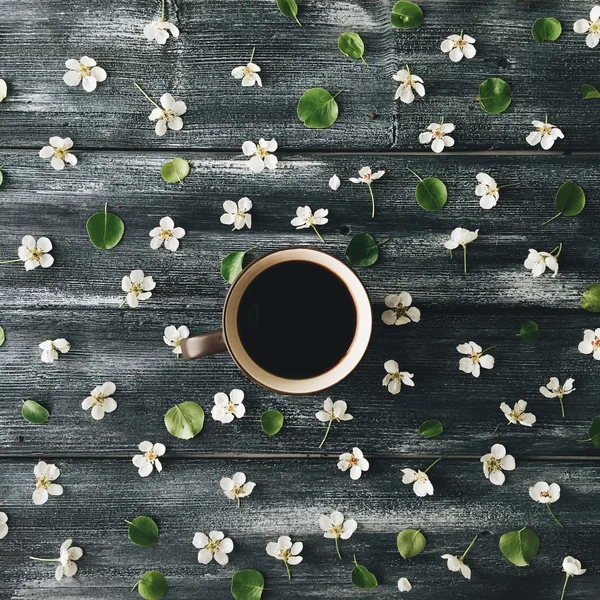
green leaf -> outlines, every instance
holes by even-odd
[[[589,430],[589,434],[590,440],[596,447],[600,447],[600,416],[595,416],[592,421]]]
[[[48,410],[36,402],[31,400],[28,400],[24,402],[22,409],[22,415],[25,419],[31,423],[36,424],[42,424],[46,422],[49,418],[49,414]]]
[[[581,87],[581,91],[583,95],[583,100],[592,99],[600,99],[600,93],[593,85],[585,84]]]
[[[393,7],[391,15],[391,22],[395,27],[403,29],[410,29],[415,28],[421,25],[424,19],[422,9],[416,4],[409,1],[399,1]]]
[[[297,17],[298,11],[297,3],[293,0],[277,0],[277,5],[280,11],[284,16],[295,19],[297,23],[301,26],[301,24]]]
[[[235,572],[232,577],[231,591],[232,595],[235,600],[260,600],[264,589],[264,576],[258,571],[249,569]]]
[[[153,570],[147,572],[143,575],[141,580],[136,583],[136,586],[140,595],[147,600],[158,600],[164,595],[167,585],[167,580],[160,572]]]
[[[419,530],[409,529],[405,529],[398,534],[397,539],[397,545],[400,555],[405,559],[415,557],[423,551],[427,545],[426,537]]]
[[[202,430],[204,423],[204,412],[201,406],[195,402],[187,401],[176,405],[169,409],[165,415],[164,419],[165,425],[169,433],[175,437],[186,440],[194,437]]]
[[[415,193],[417,201],[422,208],[428,211],[436,211],[442,208],[445,204],[447,200],[447,189],[444,183],[440,180],[434,177],[428,177],[421,180],[417,186]]]
[[[600,312],[600,284],[591,284],[582,294],[581,304],[584,309],[590,312]],[[0,331],[0,346],[2,343],[2,337]]]
[[[428,438],[432,438],[437,436],[443,432],[443,426],[441,422],[437,420],[429,420],[422,423],[419,428],[418,431],[423,437]]]
[[[582,211],[585,206],[585,195],[581,187],[572,181],[567,181],[561,185],[561,186],[557,192],[555,199],[556,208],[558,212],[564,216],[576,216]]]
[[[505,533],[500,537],[499,546],[502,553],[510,562],[517,566],[522,567],[529,566],[530,562],[537,556],[540,544],[539,538],[535,532],[527,528],[522,529]]]
[[[347,57],[358,60],[361,59],[365,62],[363,58],[365,46],[361,37],[358,33],[350,32],[341,33],[338,39],[338,49]]]
[[[303,94],[298,103],[297,110],[297,114],[299,118],[308,128],[321,129],[330,127],[336,122],[339,112],[338,105],[334,97],[325,88],[311,88]]]
[[[284,421],[284,415],[278,410],[272,409],[274,410],[269,410],[263,413],[261,417],[261,425],[262,431],[268,435],[273,436],[277,434],[281,429],[283,425]]]
[[[181,158],[174,158],[174,159],[163,164],[161,168],[161,176],[166,183],[180,183],[190,174],[190,166],[188,162]]]
[[[532,38],[537,42],[554,41],[559,38],[562,32],[562,27],[560,22],[554,18],[550,17],[548,18],[540,18],[535,21],[532,26],[531,31]]]
[[[5,340],[5,332],[1,325],[0,328],[0,346],[2,346],[4,344]]]
[[[531,320],[524,322],[520,329],[519,336],[525,341],[530,342],[534,342],[538,340],[539,336],[539,328],[537,323]]]
[[[388,242],[390,238],[377,242],[369,233],[358,233],[350,241],[345,251],[345,255],[349,263],[355,266],[371,266],[378,260],[379,254],[379,246]]]
[[[7,96],[7,85],[5,81],[6,80],[0,79],[0,102],[2,102]]]
[[[479,87],[479,93],[478,98],[481,108],[485,111],[491,114],[499,114],[505,111],[511,103],[511,86],[506,82],[499,78],[491,78],[484,81]]]
[[[92,243],[97,247],[101,249],[108,250],[114,248],[120,241],[124,232],[124,224],[120,217],[107,212],[107,204],[106,202],[104,212],[95,214],[90,217],[86,224],[88,235]]]
[[[355,566],[351,573],[351,580],[355,587],[362,589],[371,589],[378,586],[377,580],[374,574],[369,571],[365,566],[359,565],[356,561],[356,557],[354,557],[354,562]]]
[[[221,262],[221,273],[223,278],[227,281],[232,284],[241,272],[243,269],[243,262],[246,254],[259,246],[254,246],[243,252],[233,252],[224,257],[224,258]]]
[[[153,519],[145,516],[141,516],[134,519],[132,522],[126,521],[129,525],[128,532],[129,539],[136,545],[145,547],[154,545],[157,542],[159,530],[157,525]]]

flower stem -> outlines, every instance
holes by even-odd
[[[369,182],[369,184],[367,184],[371,197],[372,205],[372,218],[375,218],[375,200],[374,195],[372,190],[372,186]]]
[[[241,505],[240,498],[239,496],[236,496],[237,503],[237,507],[240,508]]]
[[[480,354],[482,355],[491,350],[495,348],[496,346],[495,344],[483,350]]]
[[[467,249],[465,244],[463,247],[463,260],[464,270],[464,274],[467,274]]]
[[[127,295],[124,300],[120,303],[119,308],[122,308],[125,304],[127,300]]]
[[[326,430],[325,434],[320,445],[319,444],[319,448],[322,448],[327,438],[330,431],[331,426],[333,421],[333,418],[330,417],[329,423]]]
[[[284,560],[284,564],[287,572],[288,578],[288,580],[291,580],[291,575],[289,567],[288,562],[287,560]]]
[[[442,460],[443,457],[440,457],[437,459],[426,468],[424,472],[426,473],[441,460]]]
[[[339,559],[342,560],[341,553],[340,555],[338,540],[338,536],[337,536],[333,539],[335,539],[335,546],[337,554]]]
[[[255,53],[255,49],[257,48],[253,47],[251,54],[250,61],[248,62],[252,63],[253,61],[253,60]]]
[[[407,168],[409,171],[410,172],[421,181],[423,181],[423,179],[415,172],[410,168]]]
[[[548,220],[542,223],[540,226],[543,226],[551,222],[558,217],[562,215],[562,213],[560,212]]]
[[[165,19],[165,0],[162,0],[161,13],[161,21],[164,21]]]
[[[557,254],[556,254],[555,258],[557,258],[559,257],[562,250],[562,242],[552,250],[550,252],[551,255],[554,255],[554,252],[558,250]]]
[[[560,396],[558,396],[561,408],[562,417],[564,418],[565,416],[565,414],[563,400],[562,396],[558,395]]]
[[[564,598],[567,585],[570,576],[567,572],[565,579],[564,585],[563,586],[561,595],[560,600],[563,600]]]
[[[55,559],[41,558],[30,556],[29,557],[30,559],[42,562],[60,562],[60,558]]]
[[[517,182],[513,183],[505,184],[501,186],[498,186],[497,188],[498,190],[510,187],[516,187],[520,186],[520,182]]]
[[[161,110],[162,110],[158,104],[151,98],[149,96],[137,83],[138,82],[134,82],[134,86],[145,96],[148,101]]]
[[[464,559],[478,538],[478,535],[476,535],[468,547],[465,551],[460,558],[461,561],[464,560]]]
[[[563,528],[563,526],[557,518],[553,512],[551,508],[549,503],[547,503],[546,506],[551,516],[558,525],[562,528]]]
[[[314,230],[316,234],[319,238],[321,241],[321,242],[325,243],[324,239],[318,231],[315,225],[313,224],[311,225]]]
[[[15,259],[11,260],[5,261],[0,261],[0,265],[5,264],[9,264],[22,261],[20,260],[22,259]]]

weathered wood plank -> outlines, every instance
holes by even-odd
[[[398,598],[397,579],[406,575],[414,586],[413,593],[426,600],[436,598],[500,600],[511,596],[521,598],[553,598],[560,594],[562,558],[571,553],[589,570],[569,583],[569,598],[597,598],[600,577],[595,569],[598,479],[600,467],[583,462],[548,464],[520,460],[501,489],[484,479],[479,461],[442,461],[430,472],[436,495],[422,500],[400,482],[402,467],[415,465],[401,461],[373,461],[370,471],[356,483],[336,469],[335,460],[252,460],[164,461],[164,471],[142,480],[129,460],[57,460],[65,493],[38,508],[31,503],[33,461],[3,461],[0,495],[9,518],[9,534],[0,544],[1,573],[0,592],[13,600],[116,599],[131,598],[130,588],[145,570],[157,568],[165,574],[170,585],[165,599],[209,596],[215,600],[228,599],[231,574],[241,568],[256,568],[265,574],[268,598]],[[533,528],[542,539],[539,554],[528,569],[518,569],[502,557],[497,545],[501,533],[526,526]],[[222,529],[236,544],[227,567],[199,565],[191,541],[195,532]],[[28,561],[28,555],[53,557],[64,539],[70,538],[85,550],[76,579],[54,582],[52,565]],[[343,562],[337,558],[332,540],[323,539],[317,517],[337,509],[359,522],[358,530],[349,540],[340,542]],[[293,579],[288,583],[283,565],[265,554],[266,543],[285,533],[304,543],[303,562],[292,569]],[[125,520],[143,514],[153,517],[160,527],[159,543],[153,548],[137,548],[128,541]],[[555,481],[562,486],[561,500],[552,506],[565,527],[560,530],[543,507],[529,499],[528,487],[539,480]],[[219,491],[219,479],[238,470],[244,471],[257,488],[239,509]],[[429,543],[422,555],[406,561],[396,552],[396,534],[405,527],[421,528]],[[448,570],[440,554],[461,554],[477,532],[481,536],[466,560],[474,572],[471,582]],[[357,590],[349,581],[353,554],[378,576],[380,587],[370,592]]]
[[[376,267],[359,270],[375,302],[394,290],[407,289],[424,305],[443,307],[519,306],[533,308],[579,309],[581,292],[598,278],[599,255],[592,223],[600,219],[600,206],[595,197],[597,159],[596,155],[503,157],[427,156],[297,156],[281,154],[281,168],[258,176],[248,171],[241,156],[186,154],[195,169],[182,185],[167,185],[160,179],[160,166],[174,154],[81,152],[79,166],[57,174],[33,152],[0,153],[0,164],[4,164],[5,182],[0,190],[3,224],[0,258],[14,258],[23,234],[47,235],[55,245],[55,264],[49,269],[26,272],[20,264],[0,267],[12,285],[0,287],[0,300],[4,307],[26,308],[77,307],[118,309],[121,278],[133,268],[142,268],[158,282],[153,298],[144,304],[143,311],[158,308],[214,310],[227,289],[218,268],[224,254],[259,244],[261,253],[291,245],[319,244],[312,230],[295,231],[289,223],[299,204],[330,209],[330,221],[322,230],[327,243],[322,247],[341,258],[352,234],[369,230],[377,239],[390,238]],[[126,234],[121,244],[109,253],[95,249],[86,237],[85,222],[90,215],[102,209],[105,202],[126,221]],[[553,215],[555,190],[568,178],[577,181],[588,193],[588,204],[580,217],[559,219],[543,228],[539,224]],[[409,166],[422,176],[435,175],[447,183],[450,200],[442,210],[431,214],[421,209],[413,196],[417,181],[408,171]],[[188,232],[177,253],[150,250],[148,233],[166,213]],[[549,251],[560,242],[564,244],[558,277],[534,279],[522,266],[530,248]],[[254,201],[252,231],[233,232],[219,222],[223,201],[244,196]],[[501,183],[520,181],[522,187],[502,190],[498,207],[489,211],[482,210],[474,193],[477,172],[484,170]],[[469,275],[463,277],[460,251],[451,262],[443,245],[457,225],[480,230],[480,239],[469,246]],[[364,163],[386,170],[386,175],[374,185],[378,214],[373,221],[367,187],[347,182]],[[338,192],[331,191],[326,183],[335,172],[345,181]]]
[[[308,2],[301,3],[302,28],[278,13],[274,0],[216,2],[189,0],[168,3],[168,15],[175,16],[183,34],[163,47],[142,38],[142,27],[157,15],[159,1],[132,0],[126,4],[105,1],[86,6],[41,4],[36,0],[8,2],[11,18],[0,25],[0,43],[3,49],[2,76],[10,82],[10,95],[0,109],[0,130],[4,147],[41,147],[51,135],[72,136],[77,147],[122,147],[239,148],[244,140],[274,136],[285,149],[422,149],[417,134],[442,115],[456,124],[456,149],[529,149],[525,141],[532,119],[542,119],[547,113],[551,122],[562,127],[566,137],[556,145],[557,150],[599,149],[599,137],[590,132],[590,124],[598,121],[595,103],[581,101],[580,86],[585,83],[595,84],[596,54],[585,46],[584,37],[573,32],[573,21],[587,16],[590,6],[577,0],[524,2],[497,0],[475,3],[469,0],[421,0],[426,19],[421,29],[399,32],[388,23],[393,0],[370,2],[363,0],[333,0],[326,3]],[[333,128],[322,131],[306,129],[296,117],[296,103],[304,91],[312,86],[324,86],[333,91],[346,90],[338,99],[342,114]],[[147,118],[151,106],[132,86],[135,79],[155,97],[168,90],[188,102],[184,131],[158,138]],[[65,59],[91,54],[108,71],[109,77],[92,95],[66,86],[62,80]],[[474,102],[480,82],[493,75],[506,79],[513,87],[513,105],[501,116],[486,115]],[[426,81],[426,98],[409,106],[395,102],[393,74],[406,63]],[[477,38],[477,57],[454,65],[438,48],[443,38],[462,29]],[[244,89],[229,75],[232,68],[246,62],[253,46],[257,47],[256,60],[263,69],[264,89]],[[336,46],[339,32],[357,30],[365,40],[370,69],[341,55]],[[539,44],[532,40],[529,29],[536,18],[551,15],[563,23],[563,35],[555,43]]]

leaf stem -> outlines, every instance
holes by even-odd
[[[478,535],[476,535],[468,547],[462,555],[459,560],[463,561],[467,554],[470,550],[478,538]]]
[[[561,395],[558,396],[561,408],[562,417],[564,418],[565,417],[565,413],[564,408],[563,399]]]
[[[557,518],[553,512],[551,508],[549,503],[547,503],[546,506],[551,516],[558,525],[562,528],[563,528],[563,526]]]
[[[165,19],[165,0],[162,0],[161,7],[161,21],[164,21]]]
[[[437,459],[426,468],[424,472],[426,473],[434,466],[440,461],[441,461],[443,457],[440,457]]]
[[[376,244],[378,247],[387,243],[390,241],[390,237],[386,238],[385,239],[378,242],[376,242]]]
[[[288,578],[288,580],[291,580],[291,573],[289,568],[288,561],[286,560],[284,560],[284,564],[287,572]]]
[[[156,107],[162,110],[160,106],[151,98],[149,96],[141,87],[138,83],[134,81],[134,85],[146,98],[146,99]]]
[[[567,585],[570,576],[567,572],[565,579],[564,585],[563,586],[561,595],[560,600],[564,600],[565,593]]]
[[[464,270],[464,274],[467,274],[467,248],[465,244],[463,247],[463,260]]]
[[[312,227],[316,234],[319,238],[321,241],[321,242],[325,243],[324,239],[323,238],[319,232],[314,224],[311,224]]]
[[[337,554],[339,559],[342,560],[342,558],[339,549],[338,537],[336,534],[335,541],[335,546]]]
[[[336,97],[345,91],[346,90],[342,89],[340,90],[332,97],[333,99],[338,98]]]
[[[362,61],[366,67],[370,67],[369,66],[367,62],[362,55],[361,57],[360,57]]]
[[[423,181],[423,179],[415,172],[410,168],[407,168],[409,171],[410,172],[415,176],[421,181]]]
[[[333,420],[333,419],[334,418],[330,417],[329,423],[326,430],[325,434],[319,446],[319,448],[322,448],[327,438],[330,431]]]
[[[297,19],[297,15],[294,15],[294,18],[298,25],[301,26],[302,26],[302,25],[298,18]]]
[[[549,223],[551,222],[558,217],[562,215],[562,213],[560,212],[554,216],[541,224],[540,226],[544,226]]]
[[[250,61],[248,62],[252,63],[254,58],[255,52],[256,47],[253,47],[250,58]]]
[[[5,264],[9,264],[22,261],[20,260],[22,259],[12,259],[14,260],[0,261],[0,265]]]
[[[369,182],[367,185],[371,196],[372,206],[372,218],[375,218],[375,200],[374,195],[372,190],[372,186]]]

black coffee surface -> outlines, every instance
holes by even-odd
[[[356,323],[356,309],[351,296],[342,280],[330,270],[307,261],[289,261],[269,268],[256,277],[246,290],[240,302],[237,325],[242,344],[252,359],[266,371],[278,376],[291,379],[303,379],[319,375],[331,369],[346,355],[355,333]]]

